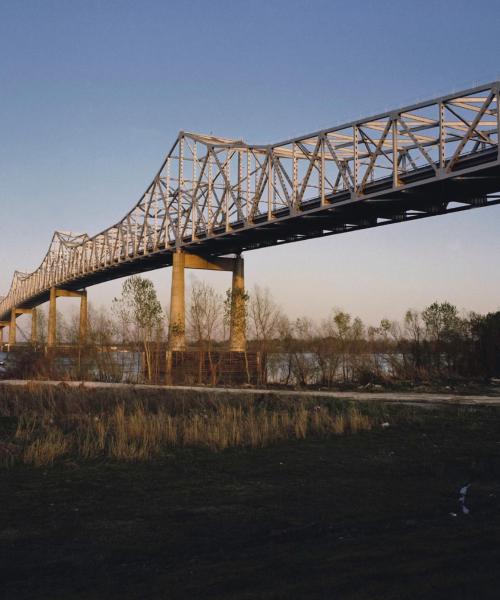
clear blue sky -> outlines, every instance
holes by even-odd
[[[348,120],[500,77],[500,6],[495,1],[322,1],[169,1],[0,0],[0,200],[2,211],[0,222],[0,294],[7,292],[13,270],[34,270],[44,254],[54,229],[96,232],[117,221],[133,205],[144,190],[180,129],[240,137],[252,142],[276,141]],[[463,308],[485,311],[500,308],[500,279],[497,267],[500,250],[500,207],[496,207],[247,253],[247,283],[268,286],[291,315],[324,316],[334,306],[343,307],[374,323],[383,317],[400,317],[406,307],[420,308],[436,299],[448,299]],[[119,289],[119,282],[89,289],[91,301],[106,304]],[[166,303],[168,299],[169,271],[162,270],[152,275]],[[223,274],[205,276],[223,290],[230,282]]]

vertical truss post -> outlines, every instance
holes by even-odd
[[[133,249],[133,253],[134,257],[138,257],[139,244],[138,231],[138,227],[136,222],[134,222],[133,237],[133,242],[134,246]],[[100,262],[100,258],[97,264],[98,266]]]
[[[326,204],[325,195],[325,137],[323,134],[320,141],[320,175],[319,173],[320,179],[320,203],[322,206]]]
[[[394,116],[392,120],[392,155],[393,165],[393,188],[397,187],[399,184],[399,179],[398,166],[399,162],[398,145],[398,131],[397,126],[398,120],[398,116]]]
[[[170,231],[169,231],[171,224],[170,216],[171,212],[170,202],[171,198],[170,188],[171,184],[171,157],[168,157],[166,163],[166,191],[165,210],[166,214],[165,221],[165,248],[167,248],[170,242]]]
[[[273,178],[272,155],[272,149],[269,149],[267,155],[268,166],[267,164],[268,172],[268,178],[267,185],[268,183],[267,206],[267,216],[268,220],[272,220],[273,202],[273,189],[272,184]]]
[[[238,221],[242,218],[243,214],[242,207],[242,180],[243,172],[242,157],[242,153],[241,149],[237,149],[237,170],[238,174],[237,187],[236,199],[237,203],[236,212],[236,217]]]
[[[230,184],[230,163],[231,157],[229,148],[226,153],[226,159],[225,163],[222,167],[224,172],[225,177],[223,178],[224,182],[224,198],[223,202],[224,210],[225,226],[225,230],[227,233],[230,229],[229,216],[229,198],[231,193]]]
[[[159,240],[160,236],[158,228],[158,212],[159,196],[161,189],[161,182],[159,176],[155,183],[154,190],[154,247],[154,251],[157,251],[159,246]],[[116,240],[118,236],[118,230],[116,233]],[[114,258],[114,251],[113,253],[113,260]]]
[[[445,107],[444,102],[440,101],[439,104],[439,150],[439,166],[442,170],[445,166],[445,145],[446,131],[444,118],[445,116]]]
[[[254,192],[253,196],[252,207],[248,217],[248,221],[249,223],[253,221],[256,212],[259,205],[260,197],[260,191],[258,188],[258,180],[259,182],[258,174],[258,170],[262,171],[264,167],[260,166],[260,164],[257,158],[258,154],[254,154],[254,166],[255,164],[254,173]]]
[[[182,227],[181,222],[183,215],[183,186],[184,182],[183,177],[183,166],[184,144],[184,137],[182,134],[179,140],[178,186],[177,201],[177,216],[176,239],[176,249],[180,248],[181,242],[181,235]]]
[[[193,140],[192,159],[192,171],[191,194],[191,225],[192,229],[191,234],[191,240],[195,241],[196,236],[197,222],[198,217],[197,210],[197,200],[195,192],[197,192],[198,186],[196,182],[197,180],[196,173],[197,151],[197,142]]]
[[[207,146],[207,152],[209,153],[208,160],[208,174],[207,197],[207,235],[209,236],[213,235],[213,221],[212,200],[213,188],[212,155],[212,146]]]
[[[250,152],[248,148],[246,150],[247,161],[246,176],[246,204],[245,221],[248,222],[250,211],[250,202],[251,180],[251,161]]]
[[[293,212],[295,215],[298,211],[297,201],[298,197],[298,168],[296,152],[296,145],[293,141],[292,146],[292,178],[293,182],[292,199],[292,206]]]
[[[358,148],[358,139],[359,137],[358,132],[358,128],[355,124],[353,127],[353,180],[354,178],[353,185],[353,191],[356,196],[358,189],[359,165]]]

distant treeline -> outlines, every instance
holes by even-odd
[[[365,326],[360,318],[355,318],[343,311],[334,311],[330,317],[318,323],[306,318],[300,318],[294,321],[283,318],[277,327],[278,334],[267,347],[271,355],[278,355],[282,358],[277,366],[277,378],[286,384],[292,382],[303,385],[318,384],[330,387],[334,382],[385,383],[388,379],[416,381],[464,378],[481,379],[500,376],[500,312],[483,315],[471,313],[466,316],[459,315],[457,308],[448,302],[435,302],[422,311],[408,310],[402,322],[383,319],[378,327]]]
[[[257,286],[246,297],[246,320],[249,352],[258,352],[267,359],[263,362],[262,383],[270,376],[275,383],[330,386],[335,382],[383,382],[389,380],[419,380],[461,378],[488,378],[500,376],[500,311],[483,315],[474,313],[462,314],[450,302],[434,303],[423,310],[408,310],[401,321],[383,319],[377,327],[365,325],[361,319],[341,310],[333,310],[327,318],[318,321],[305,317],[290,320],[268,291]],[[151,280],[136,276],[125,280],[121,296],[113,301],[111,308],[89,309],[89,345],[137,344],[146,357],[147,377],[151,379],[155,370],[152,360],[159,354],[155,349],[164,347],[168,336],[168,309],[162,308]],[[223,296],[207,284],[195,280],[190,288],[186,303],[186,335],[190,346],[208,352],[224,349],[229,336],[230,292]],[[78,343],[78,320],[76,314],[73,319],[58,318],[58,339],[63,342]],[[44,342],[46,334],[46,317],[43,312],[39,316],[39,342]]]

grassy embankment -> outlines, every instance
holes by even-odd
[[[500,581],[500,411],[496,408],[455,406],[431,409],[314,400],[299,402],[273,398],[207,401],[185,393],[141,395],[64,389],[0,391],[0,421],[5,464],[0,471],[0,598],[50,600],[121,598],[215,599],[219,600],[274,599],[312,599],[497,598]],[[470,482],[466,502],[471,514],[462,514],[457,490]]]
[[[348,403],[316,402],[312,399],[291,402],[267,397],[261,399],[244,395],[241,399],[222,399],[210,400],[180,391],[137,393],[133,391],[72,389],[62,386],[51,388],[33,385],[27,390],[0,390],[0,415],[4,421],[4,438],[0,450],[0,464],[7,467],[19,462],[40,466],[53,464],[55,460],[64,458],[89,459],[107,458],[129,460],[147,460],[158,456],[168,448],[189,447],[204,447],[214,451],[232,447],[260,447],[286,440],[357,432],[371,429],[374,418]]]

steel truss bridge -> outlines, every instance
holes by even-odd
[[[0,321],[9,321],[12,311],[32,308],[48,300],[51,288],[57,287],[75,291],[108,280],[171,265],[174,253],[180,250],[210,258],[248,250],[497,204],[500,200],[499,120],[500,82],[495,82],[270,145],[251,145],[238,140],[181,132],[151,183],[137,203],[120,221],[96,235],[56,232],[39,267],[32,273],[15,272],[7,295],[0,300]]]

